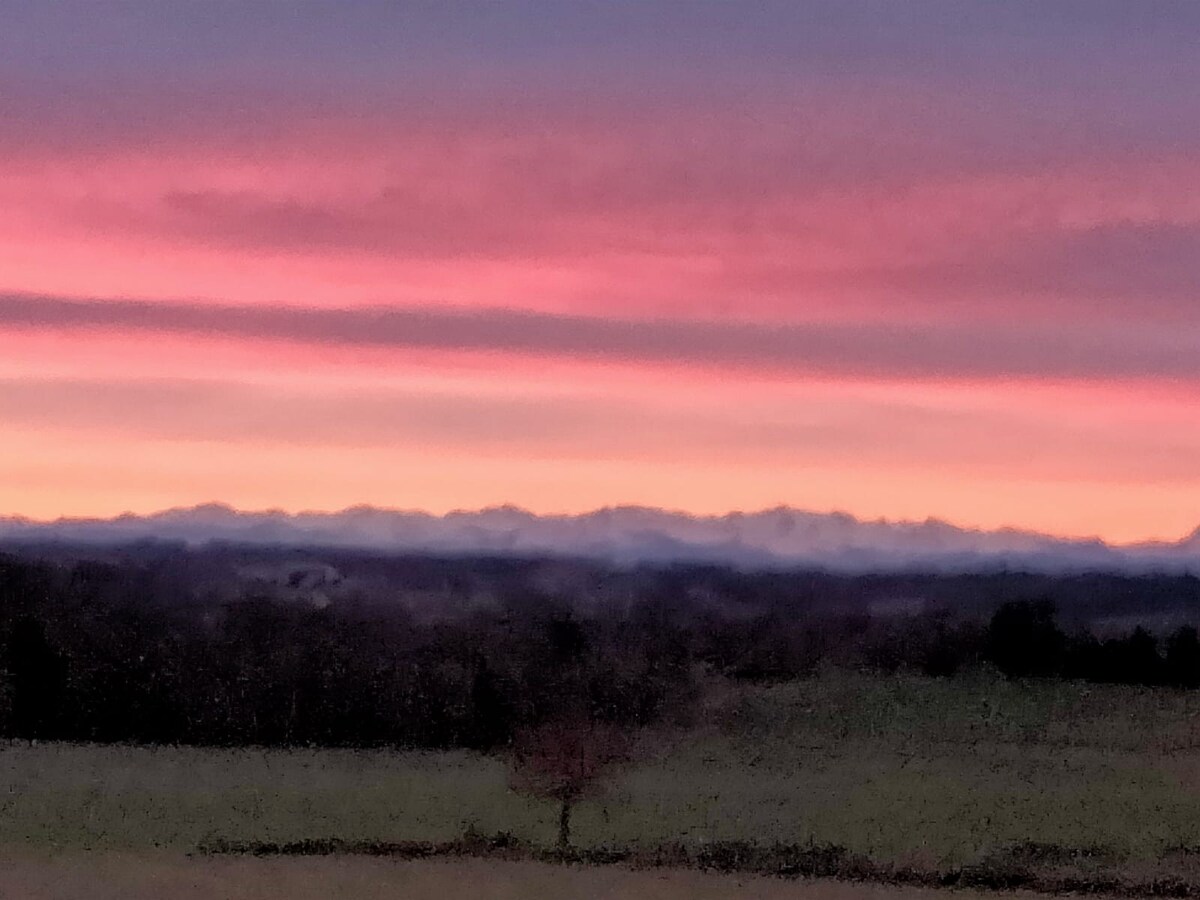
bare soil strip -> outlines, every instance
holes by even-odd
[[[760,845],[747,842],[720,842],[698,848],[673,843],[650,848],[610,848],[561,851],[532,845],[505,834],[489,836],[471,833],[450,842],[353,842],[322,840],[286,843],[217,841],[201,848],[200,856],[272,858],[371,857],[403,861],[470,860],[648,871],[690,871],[791,880],[820,879],[836,882],[928,890],[969,889],[988,891],[1021,891],[1045,895],[1099,895],[1121,897],[1200,897],[1200,883],[1175,875],[1152,875],[1141,878],[1112,868],[1101,849],[1073,850],[1052,845],[1025,844],[1007,849],[975,865],[943,870],[928,870],[881,864],[834,845]]]
[[[709,873],[687,870],[632,870],[619,867],[596,867],[461,857],[408,861],[364,856],[280,857],[203,857],[77,854],[68,856],[7,859],[0,867],[0,898],[6,900],[279,900],[444,900],[461,897],[482,900],[740,900],[941,900],[945,893],[921,888],[818,880],[810,881],[782,880],[763,876]],[[973,897],[969,891],[956,896]]]

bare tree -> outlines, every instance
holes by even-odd
[[[598,792],[606,775],[631,758],[632,745],[628,733],[611,724],[584,719],[571,719],[551,722],[526,730],[517,735],[511,754],[511,784],[514,790],[533,796],[557,801],[560,805],[558,849],[569,849],[572,810],[577,802]]]

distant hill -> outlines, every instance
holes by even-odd
[[[844,572],[904,571],[973,572],[1013,569],[1054,574],[1090,571],[1200,573],[1200,529],[1181,541],[1117,546],[1096,539],[1075,540],[1010,529],[991,531],[964,529],[932,518],[923,522],[862,521],[844,513],[815,513],[784,507],[757,512],[703,517],[645,507],[614,507],[578,515],[540,516],[512,506],[453,512],[443,516],[362,506],[331,513],[242,512],[218,503],[141,516],[125,515],[110,519],[65,519],[49,522],[0,517],[0,542],[11,544],[54,541],[89,544],[116,544],[159,540],[201,545],[217,542],[266,546],[324,546],[407,553],[582,557],[622,564],[649,562],[715,563],[751,569],[805,567]]]

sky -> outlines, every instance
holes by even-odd
[[[0,491],[0,516],[106,516],[221,500],[243,509],[334,510],[358,504],[442,512],[511,503],[545,514],[632,503],[706,514],[788,505],[873,519],[941,519],[980,529],[1010,526],[1118,541],[1178,538],[1200,525],[1200,3],[1183,0],[724,2],[419,2],[0,0]]]

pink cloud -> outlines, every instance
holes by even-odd
[[[873,100],[806,97],[797,107],[686,109],[571,112],[560,106],[487,113],[473,107],[378,110],[360,120],[327,112],[314,120],[269,118],[270,125],[176,126],[142,143],[128,137],[81,155],[67,138],[13,155],[0,180],[3,287],[52,293],[207,297],[237,303],[270,292],[273,302],[320,304],[388,303],[509,307],[605,314],[746,315],[773,318],[996,318],[998,304],[1027,316],[1123,316],[1132,298],[1161,318],[1190,321],[1196,308],[1187,292],[1200,218],[1200,160],[1185,153],[1140,154],[1083,143],[1039,157],[1033,150],[992,159],[971,148],[972,115],[955,106],[940,117],[927,110],[910,121]],[[86,267],[99,286],[70,281],[69,269]],[[1157,255],[1144,265],[1135,258],[1149,243]]]

